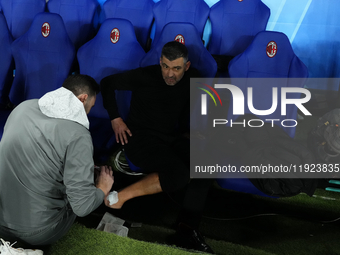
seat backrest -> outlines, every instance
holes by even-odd
[[[13,39],[15,39],[24,34],[29,28],[36,14],[40,13],[45,11],[46,0],[0,0],[0,5],[6,19],[9,30],[12,35]]]
[[[277,94],[277,109],[271,114],[263,116],[258,116],[261,120],[270,119],[292,119],[296,120],[297,114],[297,107],[293,104],[288,104],[285,117],[281,115],[281,95],[280,91],[282,87],[303,87],[305,81],[308,76],[308,69],[298,57],[294,53],[288,38],[285,34],[278,32],[264,31],[258,33],[249,47],[241,54],[235,57],[229,64],[229,72],[232,84],[240,88],[246,98],[248,87],[253,87],[253,93],[252,97],[254,108],[258,110],[269,110],[273,104],[272,88],[276,87],[278,91]],[[235,120],[239,115],[233,115],[233,98],[230,103],[228,114],[228,118]],[[295,128],[281,126],[292,138],[295,134]],[[288,93],[286,98],[295,99],[300,98],[300,93]],[[244,109],[246,113],[251,113],[246,103]],[[286,123],[285,126],[291,126],[293,123]],[[275,124],[279,124],[279,122],[274,122]]]
[[[99,83],[106,76],[132,69],[138,68],[141,59],[145,56],[145,52],[137,40],[132,23],[130,21],[123,19],[115,19],[106,19],[101,26],[96,36],[78,50],[77,56],[80,68],[80,73],[90,75]],[[103,105],[101,93],[98,93],[96,103],[89,115],[90,116],[108,119],[108,115]],[[120,114],[126,117],[129,106],[129,102],[127,99],[126,107],[120,107],[120,109],[125,108],[125,112]],[[117,96],[118,104],[120,104],[120,99],[124,103],[124,96]]]
[[[11,47],[16,67],[15,77],[13,83],[10,93],[10,99],[15,105],[25,100],[35,98],[39,98],[46,93],[55,89],[59,88],[70,73],[75,57],[75,49],[67,34],[62,18],[58,14],[46,13],[38,13],[34,19],[31,26],[27,32],[12,43]]]
[[[152,10],[154,3],[152,0],[140,0],[136,1],[126,0],[108,0],[104,3],[103,7],[105,18],[120,18],[129,20],[133,24],[138,42],[139,42],[145,50],[147,47],[148,40],[150,36],[151,27],[153,20],[153,14]]]
[[[162,49],[165,43],[171,41],[176,40],[182,43],[187,47],[189,54],[189,59],[191,62],[191,66],[192,66],[200,71],[203,77],[214,77],[217,71],[217,66],[216,62],[208,51],[204,46],[200,36],[193,24],[189,23],[171,22],[166,25],[163,29],[158,41],[150,50],[145,57],[141,60],[141,68],[150,65],[159,64]]]
[[[56,13],[61,16],[63,20],[68,34],[70,38],[76,49],[77,49],[86,42],[91,39],[94,35],[95,31],[93,23],[93,19],[96,11],[99,5],[98,1],[94,0],[49,0],[47,4],[48,11],[52,13]]]
[[[11,50],[12,38],[8,29],[5,18],[1,12],[0,14],[0,56],[1,54],[0,63],[0,107],[6,105],[9,101],[8,95],[12,84],[13,68],[13,59]]]
[[[11,111],[5,109],[7,105],[9,100],[8,96],[10,88],[12,83],[13,67],[13,61],[11,52],[11,48],[12,38],[8,29],[5,18],[1,12],[0,14],[0,56],[1,54],[0,63],[0,140],[1,140],[5,123]]]
[[[161,0],[155,4],[153,8],[153,12],[155,20],[155,34],[151,48],[156,43],[162,31],[163,27],[167,24],[171,22],[183,22],[192,23],[196,28],[198,32],[200,38],[202,38],[205,25],[208,18],[210,9],[204,0]]]
[[[243,1],[227,0],[221,0],[211,7],[209,16],[211,23],[211,34],[209,46],[209,51],[211,54],[222,55],[235,56],[243,52],[250,44],[257,33],[266,29],[267,24],[270,14],[270,9],[260,0]]]

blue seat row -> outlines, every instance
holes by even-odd
[[[201,38],[208,19],[210,17],[212,28],[211,39],[211,43],[208,48],[212,54],[225,54],[235,56],[244,50],[249,44],[257,32],[265,30],[270,13],[270,9],[259,0],[247,1],[221,0],[210,8],[203,0],[163,0],[155,3],[151,0],[141,0],[137,1],[123,0],[106,0],[102,8],[104,18],[121,18],[128,19],[134,26],[137,39],[145,50],[148,50],[150,46],[150,37],[152,37],[153,44],[157,41],[164,26],[171,22],[185,22],[192,23],[196,28]],[[59,14],[62,17],[69,36],[77,49],[94,36],[98,21],[96,17],[101,10],[97,0],[50,0],[46,2],[45,0],[0,0],[0,7],[6,18],[9,30],[13,37],[15,39],[24,34],[29,28],[36,14],[46,11]],[[150,34],[152,26],[154,31]]]
[[[127,19],[109,18],[104,21],[95,37],[85,43],[76,52],[76,47],[70,38],[65,22],[59,14],[44,12],[36,14],[28,31],[11,43],[10,30],[7,26],[5,18],[0,14],[0,32],[2,36],[7,36],[8,45],[2,45],[0,50],[6,52],[10,46],[16,67],[15,77],[13,83],[7,81],[5,85],[0,86],[0,96],[6,97],[10,87],[10,100],[16,104],[28,99],[41,97],[45,93],[61,86],[63,80],[73,71],[74,63],[78,61],[80,73],[93,76],[98,82],[107,75],[143,66],[159,63],[161,49],[165,42],[177,40],[185,44],[188,48],[191,61],[193,66],[200,70],[205,77],[214,77],[217,71],[217,64],[202,42],[203,25],[198,29],[195,25],[196,19],[201,18],[187,10],[201,3],[205,14],[200,15],[206,20],[215,8],[219,12],[224,9],[218,6],[219,2],[209,10],[203,0],[192,0],[188,6],[184,8],[186,14],[175,12],[183,10],[177,7],[184,1],[174,0],[163,0],[153,5],[154,16],[156,22],[156,9],[166,8],[168,12],[163,12],[160,23],[164,23],[160,32],[156,32],[155,39],[149,52],[145,53],[141,42],[146,42],[137,39],[136,27]],[[256,39],[252,40],[247,37],[247,42],[251,44],[230,62],[229,67],[231,77],[257,77],[270,75],[270,77],[308,77],[308,71],[301,61],[295,56],[288,39],[283,33],[264,31],[250,35]],[[114,145],[113,133],[108,116],[101,102],[101,96],[99,93],[97,102],[90,114],[91,130],[95,147],[106,150]],[[127,115],[129,103],[129,93],[123,92],[117,96],[125,111],[122,115]],[[260,87],[255,104],[261,103],[267,108],[267,93],[263,93]],[[1,67],[10,79],[12,56],[9,56]],[[259,6],[254,5],[247,12],[261,7],[267,14],[264,18],[268,20],[268,11],[261,1],[252,1],[258,2]],[[123,13],[123,7],[124,1],[116,1],[117,7],[121,8],[119,13]],[[296,118],[297,107],[289,112],[291,118]],[[238,12],[237,8],[232,9],[229,5],[229,10],[233,10],[234,14],[227,14],[231,17]],[[241,5],[251,1],[233,1]],[[6,114],[0,113],[0,119],[7,118]],[[108,6],[114,0],[108,0],[104,6]],[[215,54],[228,54],[217,50]],[[222,44],[227,38],[215,44]],[[230,112],[227,118],[234,118]],[[50,0],[51,7],[53,2],[59,0]],[[252,13],[247,14],[253,20]],[[224,185],[222,180],[221,186],[228,188]],[[247,83],[244,88],[251,86]],[[288,83],[280,86],[289,86]],[[213,29],[212,35],[217,31]]]

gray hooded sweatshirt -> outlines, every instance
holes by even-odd
[[[89,125],[84,107],[78,98],[74,96],[72,92],[64,88],[60,88],[45,95],[40,100],[34,99],[23,102],[13,110],[6,123],[3,136],[0,142],[0,226],[16,231],[23,232],[39,231],[58,222],[66,213],[71,208],[77,216],[85,216],[94,210],[103,202],[104,193],[94,185],[94,169],[92,140],[88,129]]]

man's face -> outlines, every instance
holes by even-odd
[[[89,97],[84,101],[84,105],[86,113],[86,114],[90,114],[89,113],[91,109],[95,104],[96,99],[96,95],[95,95],[91,97]]]
[[[176,84],[181,80],[184,75],[185,71],[189,70],[190,64],[190,60],[185,63],[183,57],[176,59],[172,61],[168,60],[166,57],[162,56],[160,60],[161,69],[162,71],[162,75],[164,80],[167,85],[172,86]]]

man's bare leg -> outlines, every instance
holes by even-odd
[[[115,209],[120,209],[126,201],[127,201],[133,198],[141,196],[154,194],[162,192],[162,190],[159,179],[158,173],[153,173],[149,174],[139,181],[125,188],[118,192],[118,202],[112,205],[107,205],[112,208]]]

